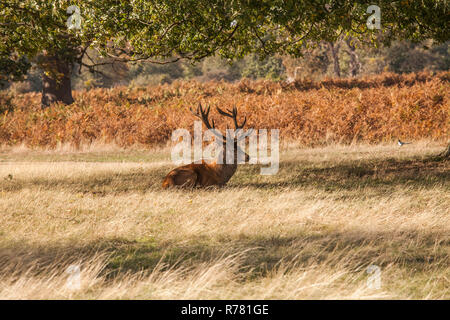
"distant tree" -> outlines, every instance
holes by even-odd
[[[350,59],[350,75],[353,77],[357,76],[360,72],[362,67],[361,64],[356,48],[356,40],[351,37],[350,37],[345,40],[348,49],[345,49],[345,52],[349,55]]]
[[[9,81],[18,81],[23,80],[24,76],[31,66],[31,64],[25,56],[19,57],[14,57],[9,54],[0,55],[0,71],[1,69],[0,78],[0,87],[6,86]]]
[[[359,38],[371,33],[373,39],[380,33],[385,44],[396,38],[418,41],[429,38],[441,42],[448,40],[448,4],[446,0],[396,1],[378,0],[382,15],[382,29],[370,31],[366,26],[368,2],[364,1],[334,0],[327,1],[305,0],[262,0],[258,1],[240,0],[229,1],[221,0],[166,0],[150,1],[142,0],[128,1],[106,0],[85,1],[53,0],[1,0],[0,6],[0,74],[15,81],[28,70],[33,60],[43,71],[42,105],[46,106],[57,100],[69,104],[73,102],[71,91],[71,74],[76,63],[91,70],[104,63],[146,60],[158,63],[167,63],[185,59],[195,61],[216,54],[225,59],[241,58],[252,51],[263,57],[277,52],[300,56],[308,40],[334,41],[341,35]],[[101,56],[110,58],[114,61],[88,63],[84,58],[89,55],[88,48],[97,50]]]
[[[241,76],[253,79],[264,78],[275,80],[280,80],[285,72],[285,68],[281,58],[276,56],[272,56],[261,59],[261,58],[254,54],[250,54],[245,60],[241,74]]]
[[[435,71],[442,70],[448,70],[450,66],[449,61],[450,52],[449,51],[449,43],[442,44],[438,46],[430,46],[429,41],[422,43],[412,43],[403,41],[401,42],[396,42],[390,47],[385,49],[386,59],[390,72],[391,71],[398,73],[407,73],[420,71],[426,68],[427,69]]]
[[[332,42],[327,42],[331,56],[333,61],[333,65],[334,73],[336,77],[341,77],[341,70],[339,58],[339,54],[342,43],[341,39],[336,40],[338,41]]]
[[[329,47],[326,42],[319,42],[314,45],[309,46],[302,52],[302,57],[298,58],[287,55],[283,56],[283,63],[286,69],[286,73],[288,74],[287,81],[289,83],[298,79],[302,79],[306,78],[311,79],[321,79],[327,72],[330,62]]]

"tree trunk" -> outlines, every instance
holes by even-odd
[[[341,44],[339,40],[337,40],[334,44],[330,42],[328,42],[329,47],[331,52],[334,64],[334,72],[337,77],[341,77],[341,71],[339,61],[339,52]]]
[[[71,89],[71,77],[72,63],[59,58],[55,56],[46,56],[41,58],[40,64],[44,71],[43,78],[43,84],[41,106],[44,108],[55,102],[61,102],[65,104],[70,104],[74,102]]]
[[[346,50],[347,54],[349,54],[350,58],[350,72],[352,77],[354,77],[360,72],[361,68],[361,64],[359,60],[359,58],[356,52],[356,47],[353,42],[352,44],[353,39],[350,38],[346,40],[346,42],[349,49],[350,50]]]

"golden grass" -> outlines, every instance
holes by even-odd
[[[104,149],[104,152],[63,150],[51,151],[0,152],[0,298],[7,299],[135,299],[337,299],[396,298],[450,299],[450,178],[449,161],[434,161],[430,156],[444,147],[432,142],[421,141],[401,148],[393,145],[358,145],[303,149],[291,144],[281,152],[280,172],[273,176],[259,176],[259,166],[242,166],[226,188],[186,191],[160,189],[161,180],[171,167],[168,150],[153,151]],[[377,264],[381,269],[381,289],[368,288],[366,267]],[[80,288],[69,288],[67,268],[71,265],[80,265]]]

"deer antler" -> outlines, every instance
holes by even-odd
[[[235,126],[235,129],[238,130],[242,129],[245,125],[247,119],[244,116],[244,122],[240,125],[238,125],[237,118],[237,109],[235,105],[232,110],[228,109],[227,111],[229,112],[226,112],[217,107],[217,110],[221,115],[232,118],[234,122]]]
[[[251,134],[252,130],[250,130],[245,134],[240,135],[239,138],[236,133],[233,138],[227,136],[228,140],[215,129],[215,124],[213,120],[211,122],[208,118],[210,110],[209,105],[205,108],[199,104],[196,112],[190,109],[194,116],[200,118],[207,128],[213,132],[217,136],[222,139],[224,149],[217,155],[219,161],[209,164],[204,161],[201,163],[193,163],[176,168],[169,172],[163,182],[162,187],[165,188],[178,186],[181,187],[207,187],[215,185],[223,186],[235,173],[239,159],[241,153],[245,154],[245,161],[250,161],[250,156],[236,144],[240,140]],[[218,108],[219,114],[233,118],[237,131],[241,130],[245,126],[246,120],[239,126],[237,119],[237,110],[235,106],[233,109],[226,112]],[[233,152],[235,162],[228,163],[228,151]],[[227,151],[228,142],[232,141],[236,148]]]
[[[225,141],[225,140],[224,136],[217,131],[215,127],[215,123],[213,119],[211,123],[210,123],[208,118],[210,110],[210,108],[208,105],[205,110],[201,105],[200,102],[197,108],[197,112],[194,112],[191,107],[190,110],[194,116],[200,118],[207,128],[208,129],[210,129],[213,133],[215,135],[219,138]]]
[[[227,109],[228,112],[224,111],[218,107],[216,107],[218,112],[222,115],[228,117],[232,118],[234,122],[236,133],[235,132],[235,137],[237,137],[240,131],[241,130],[242,130],[246,123],[247,119],[248,118],[244,117],[244,122],[240,125],[238,124],[237,117],[237,109],[235,105],[232,109]],[[252,134],[253,133],[253,129],[251,129],[245,134],[240,135],[237,139],[237,141],[239,141]]]

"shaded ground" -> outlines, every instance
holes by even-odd
[[[376,188],[385,192],[390,189],[405,186],[412,188],[430,187],[435,184],[443,184],[450,187],[450,160],[436,160],[432,158],[403,160],[388,158],[389,159],[347,162],[338,164],[326,163],[315,165],[305,162],[281,161],[279,172],[276,176],[259,176],[260,166],[241,166],[238,173],[225,188],[241,188],[245,187],[261,189],[312,187],[330,191],[337,190],[357,190],[361,188]],[[22,179],[11,176],[5,176],[0,186],[0,190],[7,192],[36,187],[44,190],[63,189],[68,189],[74,192],[91,193],[96,195],[115,194],[132,191],[137,192],[143,192],[160,189],[162,179],[171,170],[170,165],[152,169],[137,168],[123,173],[100,173],[93,176],[66,178],[43,177]]]

